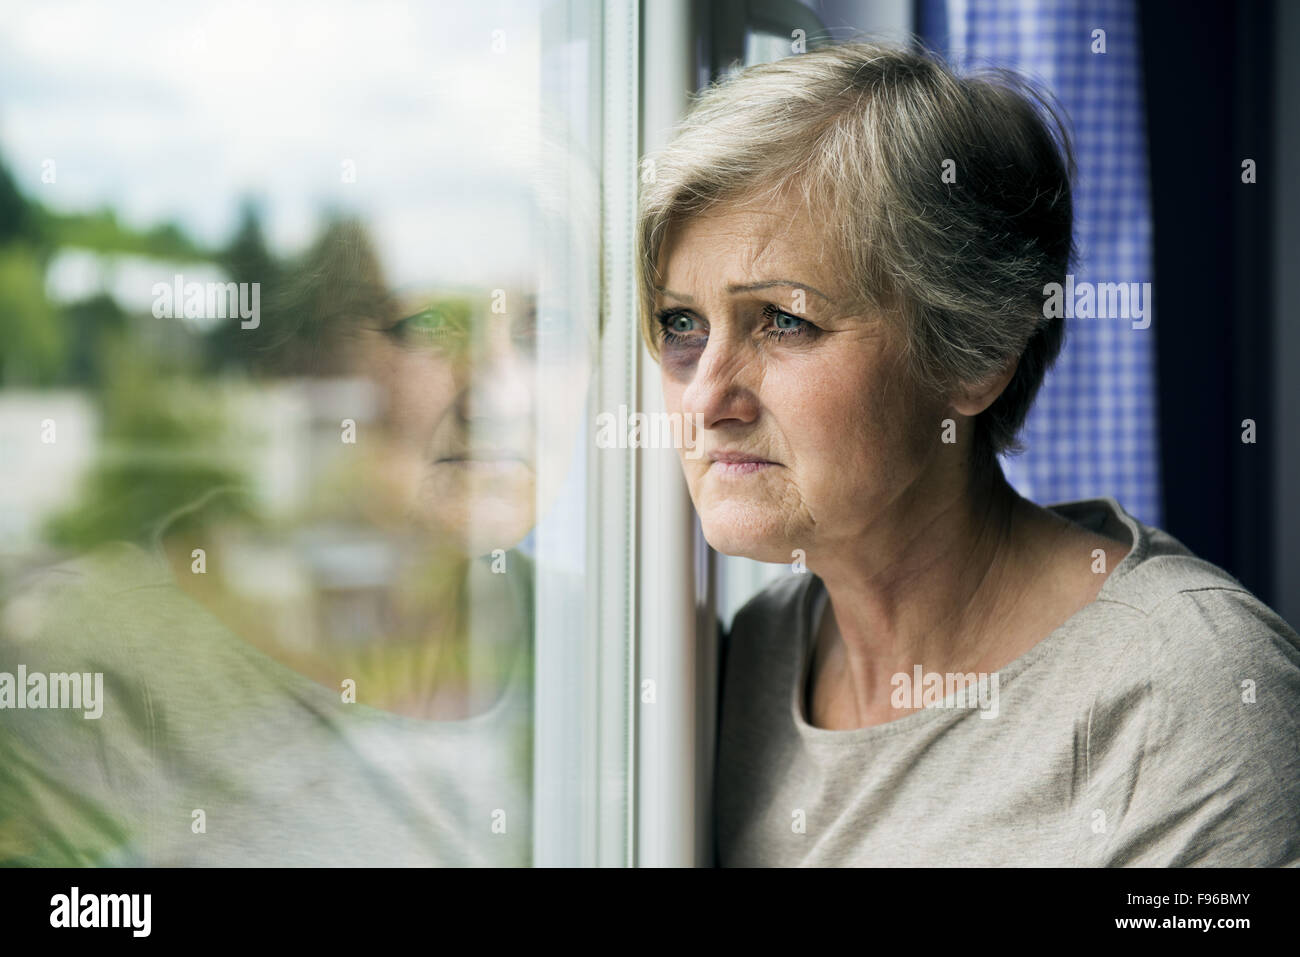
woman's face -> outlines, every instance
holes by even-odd
[[[385,401],[386,446],[381,456],[385,490],[402,514],[472,555],[516,546],[537,521],[538,487],[553,494],[560,484],[558,474],[570,465],[569,451],[577,437],[587,379],[586,339],[551,314],[539,316],[534,295],[525,283],[453,300],[414,296],[402,299],[394,321],[368,333],[364,370],[376,382]],[[551,408],[568,407],[570,415],[543,414],[538,398],[544,393]],[[557,336],[567,336],[560,349],[551,348],[540,362],[538,352]]]
[[[708,543],[721,552],[768,562],[791,562],[798,548],[808,557],[855,542],[904,496],[918,492],[939,440],[944,408],[912,388],[885,320],[854,307],[813,222],[801,203],[731,206],[683,223],[671,232],[659,260],[664,289],[656,294],[656,331],[661,334],[661,374],[667,408],[703,425],[695,439],[706,454],[696,459],[681,453],[685,476]],[[727,457],[763,460],[757,463],[728,462]]]

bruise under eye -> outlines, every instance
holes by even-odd
[[[694,319],[678,310],[664,310],[656,314],[658,336],[660,345],[660,362],[662,370],[673,379],[687,379],[701,356],[707,336],[691,330],[685,333],[674,331],[672,325],[678,318]]]

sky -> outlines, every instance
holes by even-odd
[[[0,153],[24,191],[58,210],[83,212],[108,204],[125,222],[145,228],[174,218],[199,241],[215,245],[230,238],[243,196],[261,201],[270,243],[281,254],[304,249],[330,209],[360,211],[370,225],[391,283],[399,287],[444,281],[500,283],[535,260],[537,242],[528,228],[527,183],[538,174],[544,2],[339,3],[105,3],[42,1],[0,3]],[[568,113],[569,135],[589,140],[592,117],[573,114],[585,104],[587,45],[547,41],[546,76],[576,78],[555,93]],[[41,182],[46,160],[55,161],[55,183]],[[355,170],[355,182],[344,182],[345,162]]]

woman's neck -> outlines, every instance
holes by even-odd
[[[1132,545],[1088,530],[1019,496],[996,469],[953,487],[966,490],[943,497],[931,488],[913,499],[934,504],[910,513],[903,508],[904,519],[856,551],[870,561],[808,561],[827,586],[829,601],[817,636],[809,678],[811,713],[826,727],[859,727],[891,721],[907,713],[894,708],[890,693],[895,675],[913,675],[915,667],[947,677],[996,672],[1040,642],[1096,598],[1110,572],[1122,562]]]
[[[1030,541],[1043,530],[1033,513],[1040,510],[1023,500],[1007,483],[998,466],[968,479],[960,475],[945,491],[930,483],[900,498],[887,526],[880,525],[849,554],[808,560],[827,588],[829,598],[820,634],[814,637],[814,671],[809,685],[820,679],[822,701],[836,699],[852,727],[900,717],[888,711],[892,678],[899,673],[911,674],[918,663],[928,672],[966,674],[1000,658],[1005,622],[1023,601],[1028,562],[1042,560],[1042,553]]]

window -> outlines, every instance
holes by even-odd
[[[56,2],[15,15],[4,39],[2,170],[0,429],[8,472],[0,505],[0,581],[6,601],[0,672],[85,674],[80,710],[53,701],[7,714],[0,735],[6,864],[630,864],[632,475],[630,453],[591,454],[594,412],[632,402],[629,231],[636,190],[636,4],[565,0],[388,6],[342,4],[95,11]],[[66,814],[17,801],[35,780],[68,798]]]

